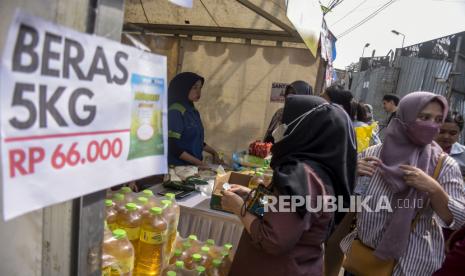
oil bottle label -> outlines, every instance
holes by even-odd
[[[107,267],[102,268],[102,276],[111,276],[112,272],[112,268],[111,266],[107,266]]]
[[[166,241],[167,231],[165,230],[166,231],[153,232],[142,229],[140,233],[140,241],[150,244],[156,245],[161,244],[162,244]]]
[[[177,225],[176,220],[173,220],[169,225],[168,230],[170,235],[171,233],[172,235],[172,233],[177,231]]]
[[[111,276],[118,276],[122,274],[127,274],[133,271],[134,267],[134,257],[130,257],[132,258],[127,258],[119,261],[119,265],[111,267]]]
[[[124,228],[125,232],[126,231],[128,239],[131,241],[138,240],[140,231],[140,227],[136,227],[138,228]]]
[[[112,231],[113,231],[118,228],[117,224],[115,223],[111,223],[113,224],[108,224],[108,228]]]

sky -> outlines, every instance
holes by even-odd
[[[402,43],[402,36],[391,33],[393,29],[405,35],[405,46],[411,45],[459,32],[465,31],[465,0],[397,0],[369,21],[345,36],[336,41],[337,56],[333,67],[343,69],[353,62],[357,62],[366,43],[371,43],[365,50],[364,56],[371,56],[373,50],[376,50],[375,56],[385,56],[391,49],[400,48]],[[385,0],[344,0],[339,6],[335,7],[333,11],[327,14],[325,18],[330,30],[337,36],[363,19],[389,1]],[[362,4],[355,11],[346,16],[346,14],[359,5]],[[330,2],[326,0],[321,3]]]

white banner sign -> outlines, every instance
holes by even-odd
[[[104,38],[77,32],[18,11],[11,25],[1,62],[0,75],[1,137],[3,206],[4,219],[10,219],[24,213],[110,187],[114,185],[151,175],[167,173],[167,83],[166,76],[167,72],[166,57],[148,53]]]
[[[168,0],[171,2],[177,5],[187,8],[192,8],[193,6],[193,0]]]
[[[321,8],[320,2],[316,0],[289,0],[287,7],[287,16],[294,26],[300,35],[307,47],[315,58],[317,57],[317,52],[323,18],[323,14]]]

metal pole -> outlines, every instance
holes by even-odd
[[[71,275],[101,276],[101,263],[102,245],[104,226],[104,208],[105,190],[94,193],[84,196],[73,201],[74,210],[73,215],[73,245]],[[118,41],[120,41],[122,31],[124,15],[124,0],[90,0],[90,16],[87,24],[87,32]]]
[[[402,46],[401,46],[403,49],[404,45],[405,35],[403,34],[402,33],[403,38],[402,42]]]

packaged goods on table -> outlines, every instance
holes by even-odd
[[[272,143],[268,143],[257,140],[257,141],[252,142],[249,146],[249,151],[247,152],[251,155],[259,157],[265,159],[263,158],[267,158],[271,153]]]
[[[168,189],[188,192],[195,191],[199,191],[209,196],[213,187],[213,180],[217,174],[212,170],[193,170],[191,166],[181,166],[179,167],[170,168],[170,174],[166,176],[163,186]],[[185,193],[181,194],[177,193],[177,197],[181,198],[187,194]],[[177,172],[181,173],[183,175],[178,175]]]
[[[231,252],[232,244],[226,244],[222,246],[216,245],[214,240],[201,241],[194,235],[184,238],[180,237],[176,230],[178,225],[180,212],[179,206],[176,201],[174,194],[166,194],[163,199],[152,200],[154,194],[149,191],[143,191],[139,193],[117,192],[114,196],[126,202],[125,197],[136,201],[124,203],[123,208],[116,208],[116,204],[111,200],[106,200],[105,204],[107,209],[107,220],[114,221],[115,213],[117,217],[113,234],[109,229],[106,220],[102,260],[102,269],[103,275],[113,276],[148,275],[182,275],[228,275],[229,265],[232,260]],[[137,225],[139,237],[130,241],[128,234],[133,238]],[[124,227],[126,231],[117,227]]]

